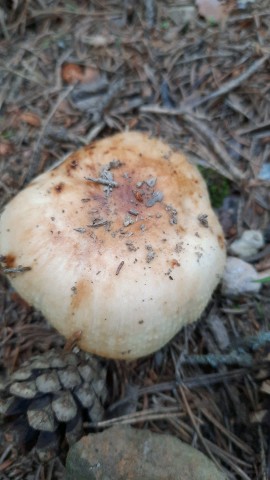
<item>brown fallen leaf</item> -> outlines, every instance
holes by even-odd
[[[33,127],[38,128],[41,126],[41,122],[40,117],[36,114],[32,112],[23,112],[19,114],[19,116],[20,120],[24,122]]]
[[[99,77],[99,72],[96,68],[88,66],[89,67],[85,67],[84,72],[83,78],[82,82],[85,83],[89,83],[97,79],[98,75]]]
[[[4,472],[14,461],[15,460],[8,459],[6,460],[2,463],[1,463],[0,467],[0,471]]]
[[[210,23],[219,23],[224,21],[226,17],[226,13],[224,7],[219,0],[196,0],[196,4],[198,8],[199,12],[199,14],[203,17]]]
[[[92,67],[85,67],[85,68],[76,64],[71,63],[67,63],[62,66],[62,77],[63,81],[69,84],[73,84],[78,82],[81,83],[89,83],[96,79],[97,78],[99,74],[98,70]]]
[[[0,142],[0,156],[5,156],[10,154],[13,153],[14,149],[14,147],[12,143],[8,142]]]
[[[270,270],[270,254],[269,254],[262,260],[258,263],[256,265],[256,269],[258,272],[262,272],[267,269]],[[270,252],[270,245],[264,250],[269,250]]]
[[[64,64],[62,67],[62,78],[64,82],[71,84],[76,83],[81,81],[83,77],[83,71],[82,67],[76,64],[68,63],[69,64]]]

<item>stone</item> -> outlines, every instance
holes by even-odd
[[[226,480],[226,476],[202,453],[169,434],[159,434],[153,433],[148,430],[141,430],[125,426],[115,426],[100,433],[92,434],[84,437],[69,449],[66,466],[66,480],[188,480]]]
[[[254,294],[258,293],[262,285],[256,281],[260,278],[255,268],[251,265],[243,260],[236,257],[228,257],[226,263],[225,268],[223,273],[221,291],[224,296],[232,297],[243,294]]]
[[[229,248],[230,253],[237,256],[241,258],[247,258],[254,255],[258,253],[259,250],[265,245],[263,233],[259,230],[246,230],[239,239],[233,241]]]
[[[194,19],[196,15],[196,10],[194,6],[192,5],[174,5],[166,8],[167,15],[174,23],[175,25],[179,26],[183,26],[190,22],[194,21]]]

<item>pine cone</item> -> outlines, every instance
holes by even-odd
[[[81,437],[83,432],[83,421],[97,422],[103,418],[104,412],[103,406],[107,396],[106,381],[106,371],[97,359],[88,354],[75,349],[75,351],[68,353],[52,350],[44,354],[35,356],[26,362],[5,381],[0,384],[0,412],[7,421],[8,428],[12,433],[13,441],[27,450],[35,447],[41,461],[46,461],[56,455],[59,447],[63,449],[65,445],[71,445]]]

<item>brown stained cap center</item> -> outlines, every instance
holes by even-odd
[[[0,256],[0,262],[4,264],[6,268],[14,268],[16,264],[16,256],[12,254],[8,254],[4,256]]]

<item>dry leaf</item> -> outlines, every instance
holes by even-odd
[[[97,48],[101,47],[105,47],[110,45],[114,43],[115,39],[112,35],[106,35],[108,36],[95,34],[87,37],[83,37],[83,43],[87,44],[89,46]]]
[[[263,272],[265,270],[270,270],[270,255],[267,255],[265,258],[258,263],[256,265],[256,270],[259,272]],[[268,247],[268,251],[270,251],[270,244]],[[266,248],[267,250],[267,247]]]
[[[198,7],[199,13],[202,17],[203,17],[210,23],[218,23],[224,20],[226,16],[225,12],[224,7],[218,0],[196,0],[196,3]]]
[[[62,67],[62,78],[64,82],[71,84],[78,83],[76,82],[83,83],[89,83],[93,81],[97,78],[99,74],[98,70],[92,67],[87,67],[83,68],[83,67],[76,64],[68,63],[69,64],[64,64]]]
[[[41,126],[41,121],[38,115],[34,113],[30,112],[22,112],[24,113],[20,113],[19,116],[20,120],[30,125],[31,126],[38,128]]]
[[[84,71],[83,80],[82,78],[82,83],[89,83],[95,80],[96,80],[99,75],[99,71],[96,68],[92,67],[85,67]]]
[[[76,83],[81,81],[83,77],[83,71],[82,67],[76,64],[68,63],[69,64],[64,64],[62,67],[62,78],[64,82],[71,84]]]
[[[5,156],[10,154],[13,153],[14,149],[14,147],[12,143],[8,142],[0,142],[0,156]]]

